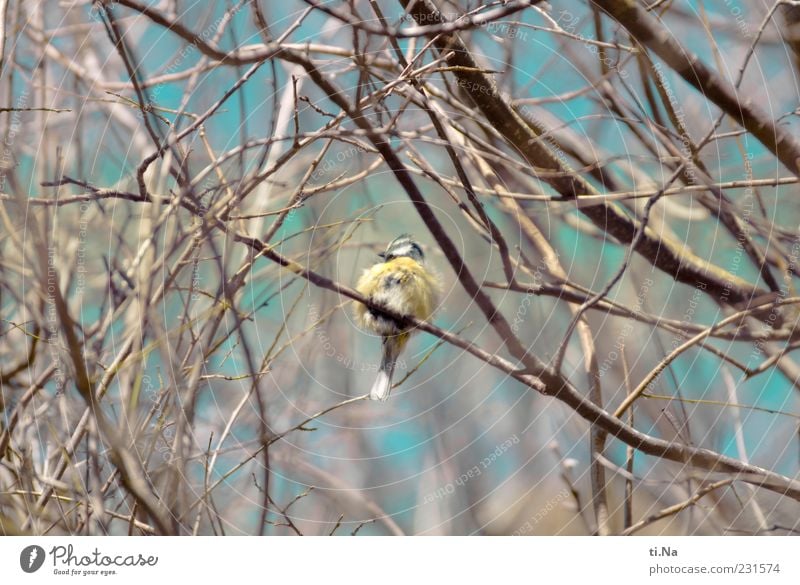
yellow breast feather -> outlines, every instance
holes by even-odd
[[[399,257],[383,263],[379,263],[365,270],[358,282],[356,289],[364,296],[378,302],[383,302],[401,312],[423,320],[429,320],[435,308],[439,289],[438,279],[422,265],[411,258]],[[366,316],[369,310],[364,304],[355,303],[355,314],[360,325],[369,328],[370,321]]]
[[[397,361],[414,329],[400,320],[387,316],[386,311],[423,320],[429,320],[436,306],[439,289],[439,278],[425,267],[423,249],[409,236],[405,234],[394,239],[379,256],[384,260],[365,270],[355,287],[365,297],[377,306],[373,308],[360,303],[355,303],[354,310],[356,320],[362,328],[381,338],[381,358],[376,378],[369,392],[370,399],[383,401],[387,400],[392,388],[392,377]]]

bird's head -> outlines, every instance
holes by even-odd
[[[390,242],[384,252],[378,255],[386,262],[399,257],[408,257],[420,263],[424,262],[424,254],[419,244],[414,241],[409,234],[402,234]]]

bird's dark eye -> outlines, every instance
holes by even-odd
[[[424,257],[424,255],[420,247],[420,246],[415,243],[412,243],[411,246],[417,253],[420,257]]]

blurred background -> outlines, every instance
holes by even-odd
[[[586,314],[605,409],[612,412],[661,360],[697,333],[747,305],[681,281],[630,249],[553,188],[551,171],[531,165],[469,98],[471,91],[424,36],[380,34],[383,25],[412,32],[415,24],[400,2],[84,2],[7,0],[3,9],[0,283],[0,526],[5,534],[453,534],[577,535],[598,533],[591,476],[590,425],[567,404],[529,388],[460,348],[427,333],[416,333],[399,363],[391,399],[383,404],[361,399],[373,382],[380,357],[380,339],[356,328],[350,297],[312,283],[245,240],[256,237],[278,255],[350,288],[391,239],[405,232],[417,238],[444,287],[433,325],[513,361],[367,133],[280,46],[305,58],[387,137],[471,273],[531,353],[552,364],[579,303],[558,290],[589,295],[603,291],[627,261],[625,273]],[[513,11],[504,3],[436,2],[446,20],[490,13],[490,22],[465,24],[458,35],[520,117],[545,130],[540,141],[569,172],[580,176],[626,217],[647,221],[651,232],[719,268],[732,287],[784,299],[796,296],[799,215],[797,178],[767,148],[593,3],[528,3]],[[681,445],[706,448],[797,480],[800,469],[800,370],[793,358],[795,309],[788,305],[774,318],[757,314],[684,351],[660,373],[622,419],[643,433]],[[791,534],[800,531],[799,502],[729,476],[643,454],[610,437],[595,459],[605,472],[609,532],[647,534]],[[773,2],[658,2],[648,8],[652,19],[732,85],[786,132],[797,136],[796,9]],[[574,332],[565,347],[561,372],[586,396],[585,349]],[[464,166],[483,210],[505,239],[505,258],[472,206],[447,147]],[[556,275],[531,230],[550,243],[564,274]],[[646,519],[709,488],[703,497],[655,521]],[[504,264],[510,261],[521,288],[509,291]],[[428,111],[445,121],[449,144],[442,139]]]

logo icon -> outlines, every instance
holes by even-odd
[[[20,566],[23,571],[27,573],[33,573],[40,569],[45,560],[45,551],[41,546],[35,545],[30,545],[23,549],[20,555]]]

